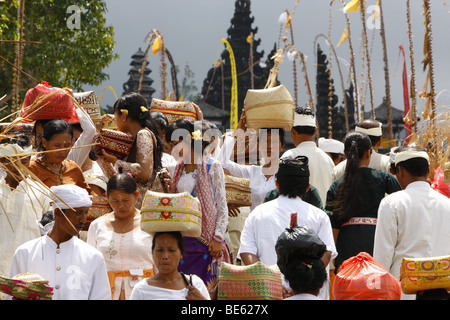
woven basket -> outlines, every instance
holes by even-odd
[[[240,178],[229,175],[225,175],[225,181],[226,199],[228,204],[231,204],[244,207],[245,206],[251,206],[252,203],[251,194],[250,180],[245,178]]]
[[[113,155],[120,159],[122,159],[129,154],[134,140],[133,136],[119,131],[107,129],[101,129],[96,140],[96,142],[100,144],[95,149],[104,149],[108,153]]]
[[[53,296],[53,288],[48,285],[48,281],[25,281],[15,277],[19,277],[22,275],[18,275],[13,278],[9,278],[0,276],[0,291],[6,294],[14,297],[18,299],[23,299],[27,300],[31,299],[48,300],[52,300]]]
[[[244,102],[244,107],[246,115],[248,129],[249,128],[259,129],[264,128],[274,128],[289,129],[293,126],[294,118],[294,102],[288,90],[282,85],[276,87],[265,89],[248,90]]]
[[[223,262],[220,270],[218,286],[218,300],[282,300],[282,283],[281,274],[277,266],[267,266],[260,262],[246,266],[241,266],[230,264]]]
[[[439,256],[441,257],[417,258],[403,258],[401,266],[400,275],[401,285],[403,293],[408,294],[414,294],[419,291],[433,289],[440,289],[442,288],[450,291],[450,256]]]
[[[170,101],[160,100],[153,97],[150,107],[150,111],[160,112],[166,115],[170,123],[174,122],[180,119],[184,119],[188,120],[193,121],[197,120],[197,115],[196,110],[192,102],[186,101],[182,102],[176,101]]]
[[[86,91],[88,92],[84,92],[74,93],[73,95],[75,99],[81,107],[83,107],[85,111],[86,111],[93,121],[97,121],[101,120],[101,116],[100,105],[98,97],[94,91]]]
[[[83,228],[83,231],[87,231],[89,227],[90,224],[96,219],[108,213],[112,212],[112,208],[110,207],[108,199],[104,197],[94,195],[90,195],[90,198],[92,202],[92,204],[89,209],[88,213],[86,215],[86,219],[85,224]]]
[[[181,232],[183,236],[194,237],[200,237],[201,233],[202,219],[202,215],[199,200],[191,195],[187,192],[174,194],[154,192],[150,190],[146,192],[141,209],[141,229],[151,234],[158,232],[168,232],[177,231]]]

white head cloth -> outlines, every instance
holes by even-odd
[[[0,147],[0,156],[12,156],[27,153],[31,152],[32,148],[31,146],[24,149],[20,146],[17,144],[11,144],[5,143],[7,144],[1,144]]]
[[[321,149],[325,152],[333,153],[344,154],[344,144],[341,142],[337,140],[333,139],[326,139],[322,137],[318,139],[318,145],[320,149]]]
[[[309,115],[302,115],[295,113],[293,126],[305,126],[316,127],[316,120],[315,116]]]
[[[367,129],[361,127],[355,126],[355,132],[358,132],[363,133],[370,136],[378,136],[376,137],[382,136],[382,123],[379,123],[379,127],[378,127]]]
[[[54,193],[52,197],[56,206],[62,209],[78,208],[85,207],[89,207],[93,204],[86,189],[84,189],[76,185],[70,184],[64,184],[66,185],[53,186],[49,189]]]
[[[430,161],[427,152],[423,151],[407,150],[397,153],[396,154],[394,160],[395,165],[396,165],[401,162],[406,161],[413,158],[423,158],[427,160],[429,162]]]

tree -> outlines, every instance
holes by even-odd
[[[238,87],[238,114],[240,114],[243,107],[243,103],[248,89],[251,89],[250,58],[250,44],[247,40],[248,36],[253,33],[253,77],[255,89],[261,89],[265,86],[270,70],[270,66],[273,65],[273,61],[269,59],[263,61],[264,51],[258,51],[258,47],[261,43],[261,39],[255,39],[258,28],[253,28],[254,17],[251,17],[250,0],[237,0],[235,3],[235,13],[231,20],[231,25],[227,32],[228,36],[227,40],[232,47],[235,58]],[[205,101],[209,104],[229,111],[231,96],[231,88],[232,84],[230,59],[228,50],[225,48],[221,55],[221,65],[217,65],[209,70],[203,84],[201,92]],[[264,62],[266,66],[262,67],[259,62]]]
[[[28,41],[38,41],[42,43],[24,44],[21,69],[39,81],[46,81],[51,85],[57,87],[68,87],[76,91],[82,91],[83,85],[99,85],[110,77],[102,70],[119,56],[113,53],[115,44],[113,26],[106,26],[105,14],[107,10],[105,2],[101,1],[77,0],[28,0],[23,2],[25,6],[24,33],[24,39]],[[18,39],[16,28],[17,24],[17,14],[18,6],[10,3],[0,9],[0,17],[4,19],[0,25],[1,39],[6,40]],[[14,68],[2,60],[0,64],[0,96],[12,93]],[[3,43],[0,47],[0,56],[11,62],[15,62],[15,54],[14,45]],[[28,88],[34,87],[37,82],[22,74],[20,86],[21,102]],[[79,24],[74,23],[73,19],[78,20]],[[15,0],[16,4],[20,2]]]
[[[180,91],[180,96],[183,96],[183,100],[186,101],[195,101],[198,97],[199,96],[198,89],[196,85],[194,80],[195,78],[195,74],[191,69],[187,63],[184,68],[184,76],[182,80]]]

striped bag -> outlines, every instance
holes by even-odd
[[[221,266],[219,277],[218,290],[218,300],[282,300],[282,281],[280,272],[277,265],[267,266],[261,262],[257,262],[251,265],[245,266],[239,266],[223,262]]]

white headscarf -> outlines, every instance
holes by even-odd
[[[86,189],[84,189],[76,185],[70,184],[63,184],[65,185],[53,186],[49,189],[53,192],[52,199],[53,197],[55,207],[62,209],[89,207],[93,204]]]

